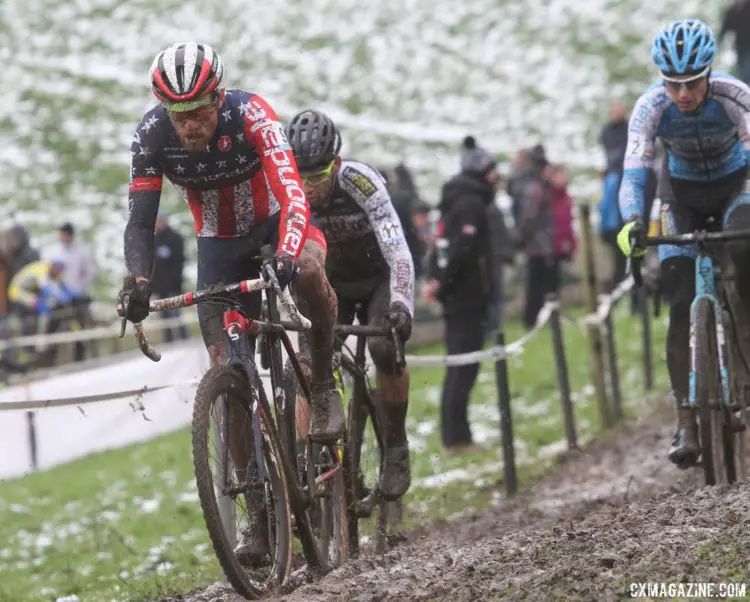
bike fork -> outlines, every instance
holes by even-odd
[[[265,478],[265,472],[264,457],[262,447],[262,437],[257,392],[252,385],[259,376],[249,359],[254,351],[254,347],[247,338],[241,337],[236,341],[230,341],[227,365],[235,365],[245,373],[248,381],[251,403],[253,450],[255,458],[256,472],[253,476],[263,482]]]

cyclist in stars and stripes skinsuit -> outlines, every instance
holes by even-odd
[[[131,147],[132,160],[129,199],[129,216],[124,237],[127,274],[118,302],[118,313],[137,323],[147,317],[151,291],[150,280],[154,258],[154,226],[165,176],[185,199],[194,219],[198,252],[198,288],[258,277],[259,267],[254,259],[263,244],[275,246],[274,267],[282,288],[294,282],[300,310],[311,319],[312,388],[310,438],[322,443],[336,441],[344,431],[344,411],[332,372],[333,330],[337,312],[337,299],[325,276],[326,242],[320,231],[309,223],[309,206],[284,129],[272,107],[260,96],[241,90],[220,88],[225,68],[219,55],[208,45],[192,42],[175,44],[155,56],[150,73],[153,93],[161,102],[145,114],[137,128]],[[251,520],[237,551],[243,563],[258,564],[268,552],[262,503],[248,499]],[[226,341],[222,326],[222,308],[203,303],[198,306],[201,333],[214,365],[225,363]],[[244,433],[230,432],[230,448],[235,466],[247,466],[253,448]],[[260,314],[260,293],[240,296],[250,315]],[[126,294],[131,298],[127,308],[121,302]]]

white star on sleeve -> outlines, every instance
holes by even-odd
[[[155,116],[151,116],[149,119],[144,122],[142,127],[142,131],[147,132],[155,126],[158,121],[158,120]]]

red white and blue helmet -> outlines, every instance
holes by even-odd
[[[203,103],[204,99],[220,85],[224,72],[224,66],[221,58],[210,45],[192,41],[184,43],[176,43],[157,54],[152,63],[150,72],[152,91],[159,100],[170,105],[170,110],[190,110]]]

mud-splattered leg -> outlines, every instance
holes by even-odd
[[[325,268],[326,250],[318,242],[308,239],[300,257],[300,278],[295,288],[299,310],[310,319],[312,326],[308,336],[312,367],[311,387],[312,391],[312,421],[309,434],[315,440],[321,442],[333,442],[343,433],[345,420],[343,408],[333,375],[332,364],[334,329],[337,313],[337,298],[326,277]],[[305,425],[297,423],[301,434]]]

